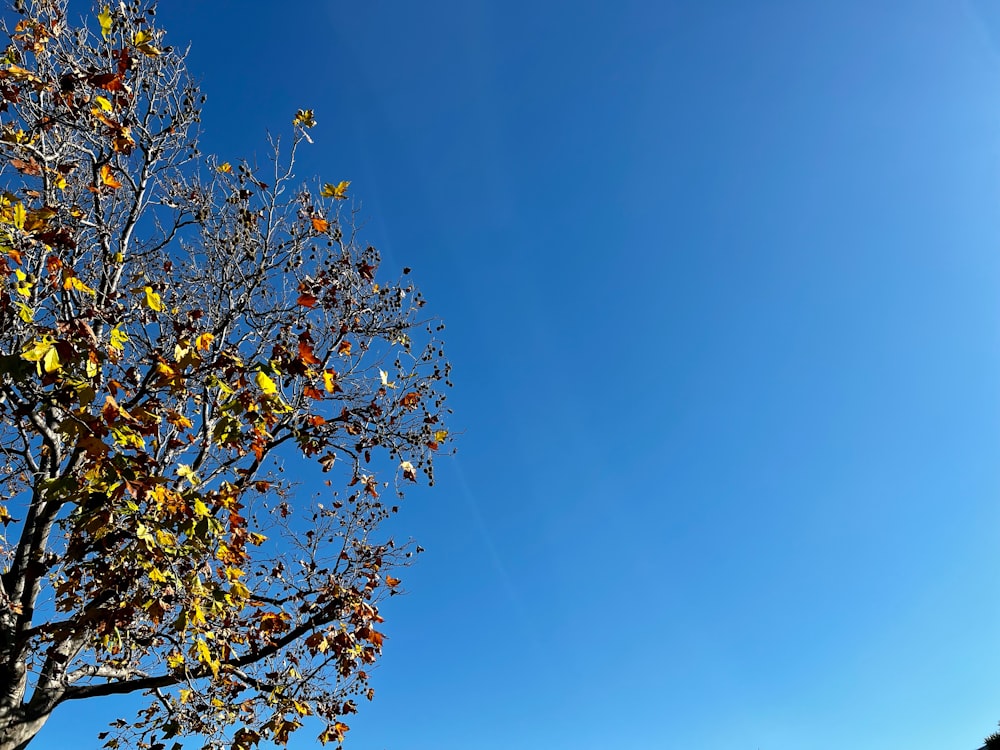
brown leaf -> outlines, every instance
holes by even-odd
[[[37,162],[33,158],[27,162],[12,157],[8,162],[19,171],[25,174],[36,176],[41,174],[41,169]]]
[[[102,74],[94,74],[87,76],[87,80],[92,86],[113,92],[125,90],[124,79],[122,73],[104,73]]]

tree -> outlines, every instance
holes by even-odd
[[[406,482],[433,481],[432,457],[447,438],[443,389],[449,375],[434,321],[421,320],[423,300],[403,271],[396,281],[378,278],[379,254],[358,241],[344,180],[312,189],[296,184],[292,169],[315,121],[311,110],[298,111],[286,142],[272,138],[267,166],[202,159],[196,146],[202,94],[186,73],[184,53],[167,45],[153,8],[138,0],[104,8],[77,29],[68,24],[66,0],[21,0],[3,27],[11,41],[0,61],[0,511],[4,571],[0,579],[0,750],[25,747],[60,703],[134,692],[149,697],[137,718],[117,721],[105,745],[162,748],[175,736],[202,735],[206,746],[246,750],[267,739],[283,745],[309,715],[322,721],[321,742],[340,742],[359,695],[371,698],[367,671],[382,649],[378,603],[401,584],[391,573],[414,553],[376,531]],[[300,475],[308,458],[325,496],[303,499],[284,471],[285,462]]]

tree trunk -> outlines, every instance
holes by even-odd
[[[39,716],[29,717],[23,707],[15,710],[0,714],[0,750],[22,750],[27,747],[41,729],[49,717],[49,713],[45,713]]]

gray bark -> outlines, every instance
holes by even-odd
[[[0,712],[0,750],[24,750],[38,733],[49,717],[50,713],[48,712],[35,716],[31,715],[23,708],[13,709]]]

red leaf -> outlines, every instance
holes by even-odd
[[[317,298],[311,294],[307,292],[300,295],[297,299],[297,304],[310,308],[311,308],[317,303]]]

